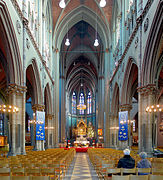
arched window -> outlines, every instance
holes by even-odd
[[[120,38],[120,16],[118,16],[116,20],[116,47],[118,43]]]
[[[76,114],[76,96],[75,92],[73,92],[72,101],[72,114]]]
[[[89,91],[87,98],[87,114],[91,114],[92,112],[92,100],[91,93]]]
[[[80,93],[79,102],[80,105],[84,105],[84,94],[82,93]],[[84,114],[84,110],[79,110],[80,115],[81,114]]]

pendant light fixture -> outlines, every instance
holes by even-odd
[[[70,46],[70,44],[68,36],[68,22],[67,24],[67,36],[65,44],[66,46]]]
[[[95,40],[94,45],[96,48],[99,44],[97,37],[97,11],[96,14],[96,25],[95,32],[96,30],[95,35]]]
[[[100,7],[105,7],[106,5],[106,0],[101,0],[100,3]]]
[[[61,8],[65,8],[66,6],[66,5],[64,0],[60,0],[59,5]]]

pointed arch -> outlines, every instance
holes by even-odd
[[[9,82],[7,83],[12,83],[16,84],[23,85],[23,77],[22,64],[19,47],[15,31],[14,30],[13,23],[11,19],[11,17],[6,4],[5,1],[1,0],[0,1],[0,24],[1,42],[3,46],[3,52],[5,56],[7,61],[8,67],[10,69],[9,74]]]
[[[117,115],[119,110],[119,87],[117,82],[116,82],[114,87],[113,96],[112,102],[111,111],[113,115]]]
[[[154,17],[149,34],[148,33],[148,38],[145,49],[144,54],[143,62],[142,66],[141,77],[141,86],[144,86],[150,84],[155,84],[157,73],[158,69],[160,64],[162,64],[163,58],[160,58],[160,56],[163,56],[163,51],[162,54],[158,54],[161,50],[163,42],[163,37],[162,39],[163,33],[163,1],[160,1],[158,5],[157,10]]]
[[[27,67],[26,71],[26,75],[31,84],[33,88],[32,99],[32,104],[43,104],[42,88],[41,84],[40,75],[37,64],[35,59],[32,59],[31,64]]]
[[[121,97],[121,104],[131,104],[131,98],[133,94],[134,93],[132,93],[134,89],[133,90],[133,86],[135,89],[137,86],[138,85],[134,83],[136,82],[137,84],[137,81],[136,81],[138,77],[138,68],[136,64],[135,63],[134,59],[131,57],[130,57],[127,64],[124,77],[122,88]]]
[[[51,92],[50,88],[49,83],[47,83],[44,90],[44,96],[45,102],[44,100],[45,106],[45,110],[47,114],[52,114],[52,99]]]
[[[53,33],[55,34],[54,41],[55,47],[61,48],[61,44],[63,39],[67,32],[67,22],[69,25],[69,29],[71,29],[74,25],[82,20],[83,20],[89,24],[95,29],[95,23],[92,23],[96,21],[96,15],[92,10],[87,7],[83,5],[81,6],[80,6],[75,9],[64,18],[58,26],[56,32]],[[110,29],[107,27],[106,26],[100,17],[97,17],[98,18],[97,20],[98,32],[103,43],[104,48],[110,47],[109,46],[110,41],[111,43],[110,33]],[[103,37],[105,38],[102,38]]]

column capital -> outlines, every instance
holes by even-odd
[[[98,77],[100,78],[98,79],[104,79],[104,76],[102,75]]]
[[[46,119],[51,120],[53,119],[54,115],[50,114],[46,114]]]
[[[154,93],[156,89],[156,85],[154,84],[147,84],[149,85],[139,87],[137,88],[137,92],[141,94],[149,94]]]
[[[45,105],[38,104],[34,104],[32,107],[32,109],[34,112],[39,111],[44,111],[45,107]]]
[[[61,75],[60,78],[61,79],[65,79],[65,76]]]
[[[122,111],[130,111],[132,109],[132,105],[128,104],[122,104],[119,106],[121,112]]]
[[[23,86],[15,84],[9,84],[7,90],[6,89],[7,93],[7,94],[11,94],[15,93],[20,95],[21,94],[25,94],[23,93],[27,91],[27,87],[25,86]]]

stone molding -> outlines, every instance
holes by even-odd
[[[130,46],[134,39],[136,35],[140,25],[142,25],[142,23],[145,18],[145,17],[147,14],[149,10],[149,9],[151,6],[154,0],[148,0],[145,7],[144,8],[143,12],[142,13],[136,20],[136,24],[134,29],[130,37],[123,53],[121,57],[118,61],[118,65],[115,70],[111,78],[110,79],[110,83],[112,82],[118,70],[120,65],[123,61],[123,60],[125,57],[130,47]]]
[[[18,95],[23,95],[26,91],[27,93],[27,87],[26,86],[22,86],[15,84],[9,84],[7,90],[6,90],[8,95],[11,94],[16,93]]]
[[[39,111],[44,111],[45,107],[45,105],[38,104],[34,104],[32,107],[32,109],[34,112]]]
[[[50,114],[46,114],[45,118],[49,120],[52,120],[54,116],[55,115]]]
[[[141,94],[142,95],[147,95],[152,94],[156,92],[156,85],[154,84],[147,84],[149,85],[139,87],[137,88],[137,92]]]
[[[51,76],[48,68],[44,62],[44,60],[41,54],[37,44],[36,41],[35,41],[33,36],[28,26],[29,23],[27,19],[24,17],[22,12],[16,0],[11,0],[12,3],[14,7],[22,21],[25,26],[27,33],[28,34],[33,45],[39,57],[40,58],[43,65],[44,66],[47,73],[53,85],[54,85],[54,82]]]
[[[103,74],[102,76],[99,76],[99,79],[104,79],[104,78]]]
[[[122,104],[119,106],[121,112],[122,111],[130,111],[132,109],[132,105],[128,104]]]

